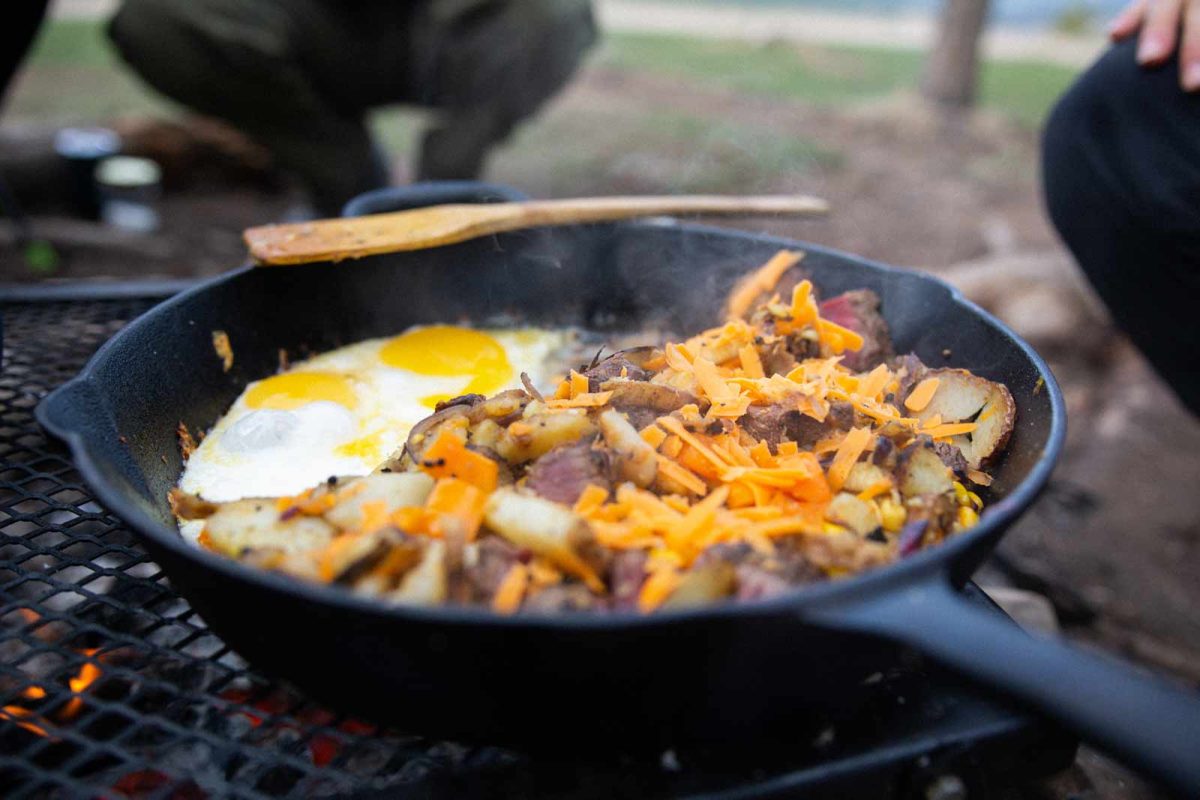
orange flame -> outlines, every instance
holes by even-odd
[[[102,670],[95,661],[89,660],[84,662],[76,675],[68,680],[68,685],[73,695],[58,715],[59,720],[64,721],[70,719],[79,713],[83,706],[82,693],[102,675]],[[7,705],[0,708],[0,721],[7,721],[39,736],[50,737],[51,735],[42,724],[48,724],[47,720],[35,712],[18,705]],[[19,695],[26,700],[41,700],[47,696],[46,690],[40,685],[29,685]],[[91,658],[98,652],[100,648],[92,648],[80,651],[82,655]],[[36,612],[23,609],[33,615],[37,618]]]
[[[51,735],[43,728],[27,718],[41,719],[33,712],[20,706],[8,705],[0,708],[0,720],[10,721],[16,725],[39,736],[48,737]]]
[[[60,716],[64,720],[69,719],[78,714],[83,705],[83,700],[79,695],[90,685],[98,679],[103,672],[94,661],[85,661],[77,675],[69,680],[68,684],[74,696],[63,709]],[[100,648],[92,648],[81,651],[83,655],[90,657],[97,653]]]

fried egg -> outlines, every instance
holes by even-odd
[[[520,385],[520,372],[527,372],[535,386],[546,389],[563,371],[573,334],[565,330],[526,329],[479,329],[441,325],[412,328],[393,338],[365,340],[294,364],[284,372],[250,383],[189,457],[179,487],[213,502],[296,494],[333,476],[367,475],[403,444],[412,426],[433,412],[439,401],[469,393],[490,394]],[[203,524],[187,523],[182,528],[192,539]]]

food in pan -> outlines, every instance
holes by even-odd
[[[800,584],[838,578],[901,559],[977,523],[983,503],[972,488],[990,484],[987,469],[1002,451],[1014,426],[1015,406],[1007,388],[963,370],[925,366],[915,355],[895,355],[877,294],[862,289],[821,300],[803,273],[800,253],[784,251],[744,279],[727,300],[725,323],[684,340],[627,349],[582,365],[543,393],[532,380],[497,393],[471,392],[438,403],[436,412],[413,425],[405,442],[369,475],[348,478],[338,473],[303,491],[226,501],[182,487],[171,495],[177,516],[202,523],[199,545],[256,566],[331,584],[394,603],[487,605],[499,612],[642,611],[771,596]]]

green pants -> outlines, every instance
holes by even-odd
[[[363,120],[367,109],[402,102],[438,109],[437,120],[424,136],[416,169],[420,179],[477,178],[489,149],[564,85],[597,35],[588,0],[126,0],[110,24],[110,35],[125,60],[149,83],[163,94],[202,113],[227,120],[269,148],[282,166],[295,172],[308,184],[318,211],[334,213],[353,195],[386,184],[386,170]]]

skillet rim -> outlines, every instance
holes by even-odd
[[[917,270],[891,266],[835,249],[787,238],[693,223],[644,221],[618,224],[624,227],[662,227],[665,223],[685,233],[748,240],[756,245],[771,244],[814,252],[852,261],[866,268],[937,286],[947,293],[950,301],[989,325],[1014,344],[1042,378],[1050,407],[1050,428],[1045,445],[1028,475],[1005,497],[984,509],[979,523],[970,530],[909,557],[847,579],[798,586],[772,598],[717,603],[693,608],[643,614],[629,611],[598,613],[574,611],[532,615],[503,615],[479,606],[417,606],[389,605],[336,586],[317,583],[253,567],[190,545],[175,528],[160,524],[125,499],[124,494],[104,479],[84,433],[55,418],[55,405],[71,402],[70,395],[81,391],[104,397],[94,376],[102,363],[121,347],[123,337],[152,317],[258,267],[248,263],[202,282],[160,302],[121,329],[95,352],[77,375],[51,392],[38,405],[34,414],[45,430],[65,442],[82,477],[104,507],[139,535],[188,563],[221,573],[224,579],[253,584],[255,589],[289,595],[297,599],[344,611],[422,624],[497,625],[507,629],[586,630],[618,631],[758,615],[771,616],[869,598],[904,583],[914,583],[926,575],[945,574],[957,556],[994,535],[999,536],[1038,497],[1060,457],[1066,433],[1066,407],[1056,379],[1043,358],[1009,327],[939,277]]]

